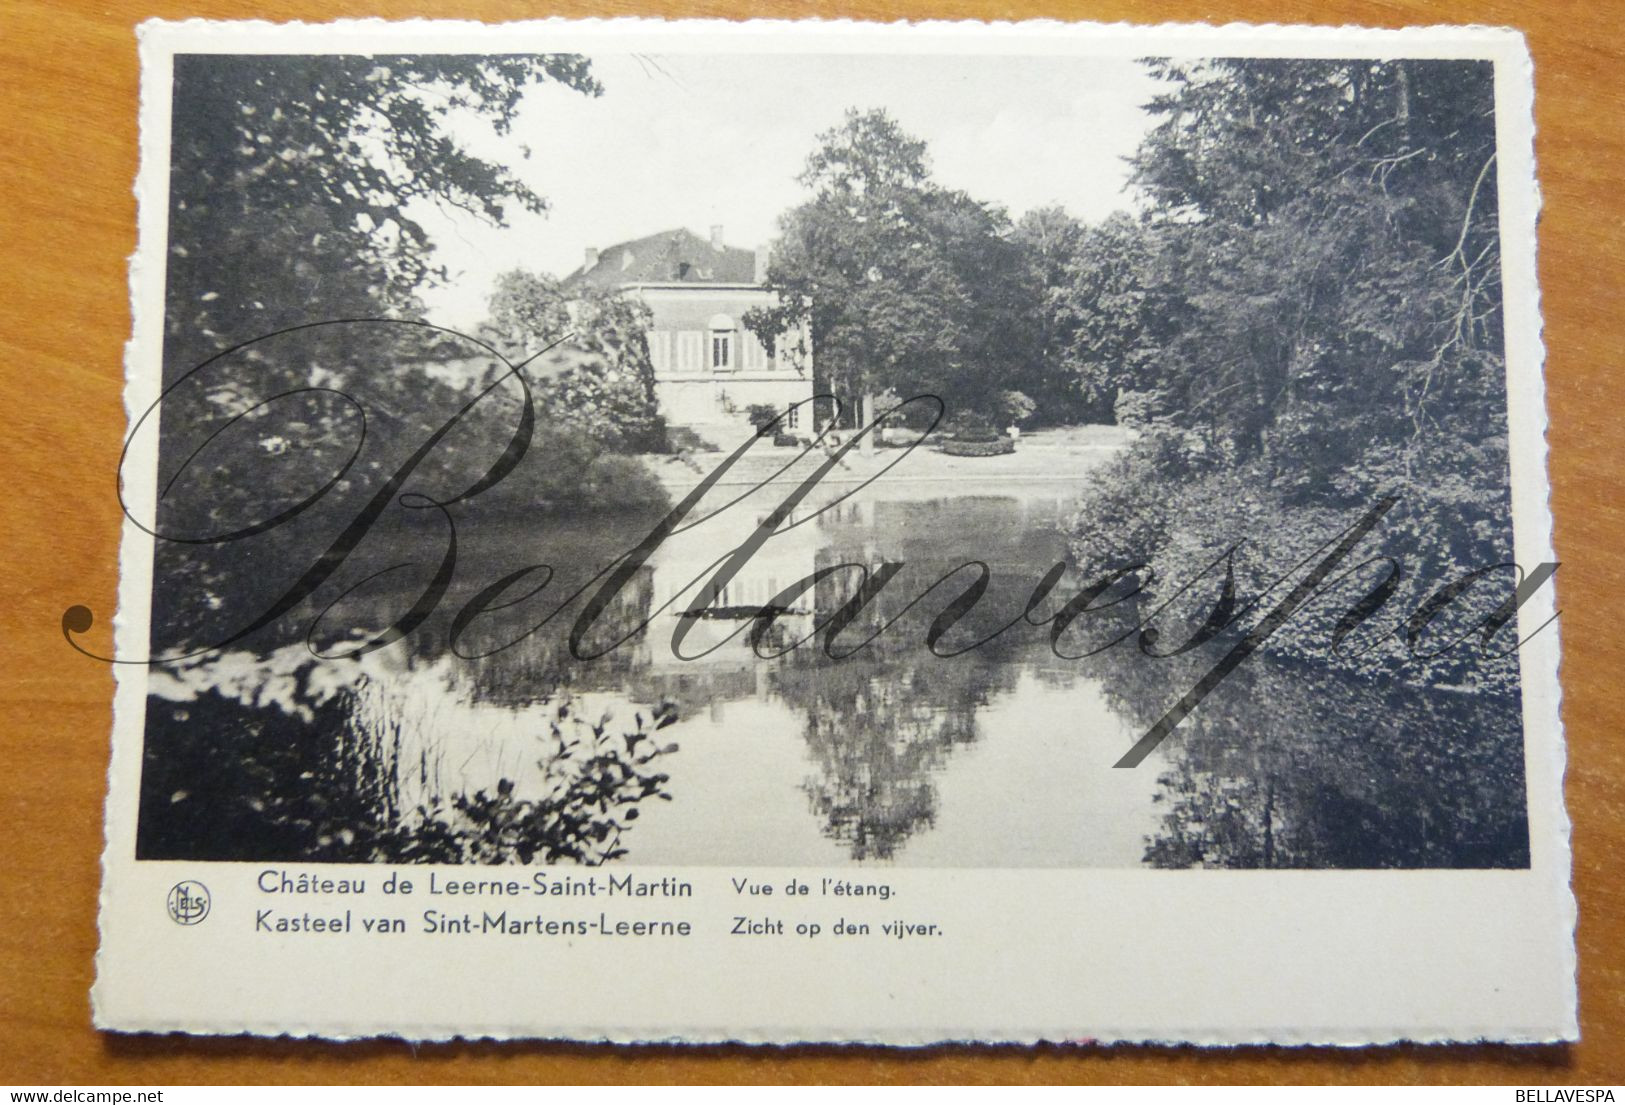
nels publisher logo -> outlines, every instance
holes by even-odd
[[[169,892],[167,900],[168,913],[174,922],[181,925],[195,925],[204,920],[210,911],[211,899],[208,888],[199,882],[188,880],[177,883]]]

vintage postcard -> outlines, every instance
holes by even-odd
[[[74,605],[62,618],[67,643],[117,671],[95,1023],[113,1031],[705,1042],[1182,1041],[1202,1044],[1574,1039],[1576,997],[1558,686],[1557,575],[1547,502],[1529,53],[1515,30],[546,20],[525,25],[152,23],[142,27],[140,213],[119,504],[125,517],[115,655],[96,655],[89,628],[116,613]]]

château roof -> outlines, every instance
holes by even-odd
[[[565,286],[584,284],[606,287],[637,283],[755,284],[755,255],[753,250],[725,246],[714,247],[710,241],[683,227],[611,246],[600,251],[596,263],[566,277]]]

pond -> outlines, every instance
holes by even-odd
[[[460,535],[463,563],[479,563],[486,580],[538,563],[555,569],[545,588],[524,596],[545,574],[534,572],[450,642],[449,618],[430,620],[402,641],[359,658],[317,659],[301,640],[274,640],[153,671],[139,849],[145,858],[632,862],[649,864],[1125,867],[1496,867],[1528,865],[1518,701],[1358,679],[1255,655],[1136,769],[1111,766],[1204,671],[1202,654],[1154,661],[1128,641],[1080,660],[1057,656],[1047,628],[1021,621],[1037,582],[1067,556],[1076,480],[906,480],[820,488],[724,587],[701,598],[718,561],[762,523],[777,499],[747,499],[670,538],[627,580],[584,640],[597,659],[573,660],[566,641],[584,595],[534,629],[647,531],[648,523],[487,518]],[[856,596],[863,570],[892,575],[836,638],[835,658],[808,636]],[[380,593],[362,589],[328,610],[323,625],[377,631]],[[987,591],[937,643],[926,647],[934,619],[977,576],[967,560],[987,564]],[[1131,603],[1087,629],[1101,643],[1135,626]],[[1077,589],[1069,569],[1047,611]],[[779,613],[765,628],[751,615],[767,603]],[[785,590],[811,576],[817,582],[796,596]],[[696,602],[716,616],[684,615]]]

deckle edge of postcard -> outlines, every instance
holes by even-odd
[[[92,1020],[98,1028],[118,1032],[254,1035],[341,1040],[383,1036],[419,1040],[538,1039],[635,1044],[724,1043],[770,1046],[816,1043],[918,1047],[944,1043],[1181,1044],[1214,1047],[1253,1045],[1361,1047],[1400,1043],[1553,1043],[1579,1039],[1573,932],[1579,916],[1571,884],[1570,822],[1562,798],[1565,754],[1560,707],[1558,628],[1554,621],[1538,648],[1524,658],[1525,694],[1534,686],[1539,725],[1524,732],[1538,769],[1529,778],[1531,806],[1543,789],[1545,862],[1567,924],[1567,1013],[1527,1025],[1300,1028],[1135,1027],[1133,1023],[1081,1025],[1075,1030],[1041,1027],[854,1028],[849,1024],[734,1028],[703,1020],[687,1028],[502,1022],[479,1025],[358,1017],[342,1024],[315,1018],[212,1017],[202,1022],[173,1014],[141,1015],[128,978],[109,978],[109,936],[123,907],[109,892],[118,867],[131,863],[134,781],[141,767],[140,737],[148,670],[140,664],[118,663],[98,917],[97,981],[91,992]],[[1534,164],[1533,63],[1521,34],[1508,28],[1443,26],[1396,29],[1280,25],[1116,24],[931,22],[879,24],[819,20],[810,26],[826,32],[904,34],[909,28],[952,37],[1060,28],[1074,33],[1129,37],[1168,30],[1231,45],[1234,39],[1284,37],[1335,43],[1353,38],[1396,46],[1442,33],[1500,52],[1498,79],[1515,78],[1514,115],[1497,123],[1518,174],[1501,184],[1503,197],[1520,201],[1503,210],[1502,249],[1509,265],[1528,263],[1528,295],[1507,299],[1507,312],[1524,316],[1523,324],[1508,326],[1509,405],[1523,403],[1530,423],[1521,470],[1514,476],[1519,548],[1552,560],[1544,391],[1544,349],[1534,265],[1540,190]],[[150,377],[163,336],[162,306],[167,197],[158,187],[168,174],[170,96],[154,79],[178,40],[217,29],[270,34],[273,44],[309,30],[350,35],[459,32],[488,33],[493,26],[469,22],[347,20],[329,24],[286,24],[151,20],[141,25],[140,167],[135,186],[140,234],[129,264],[133,334],[125,349],[125,409],[131,427],[156,403],[160,385]],[[118,658],[142,655],[148,631],[153,556],[151,539],[128,517],[124,517],[114,634]],[[550,20],[508,25],[511,30],[581,29],[638,32],[671,25],[642,19]],[[772,20],[705,20],[677,24],[697,33],[741,34],[807,25]],[[1533,597],[1528,610],[1537,618],[1557,617],[1549,588]],[[139,467],[130,493],[151,495],[156,476]]]

